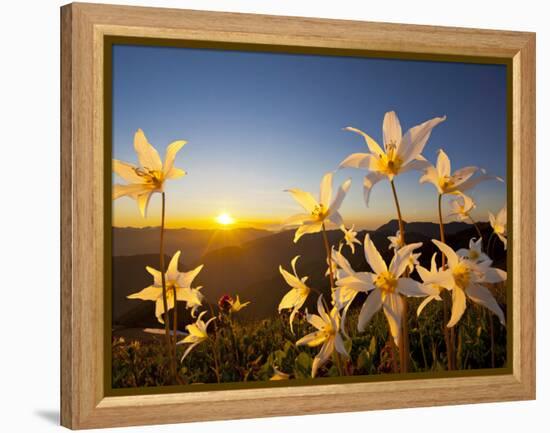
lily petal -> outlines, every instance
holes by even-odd
[[[401,330],[401,320],[403,312],[403,301],[398,294],[391,293],[391,294],[386,295],[385,299],[383,299],[383,310],[385,315],[388,322],[391,334],[395,341],[396,345],[399,345],[399,341]]]
[[[486,287],[476,284],[472,284],[466,289],[466,293],[470,299],[474,302],[487,308],[495,314],[497,315],[501,324],[505,326],[505,319],[504,314],[502,310],[494,297],[491,293]]]
[[[148,205],[153,192],[149,190],[149,192],[144,193],[137,196],[137,200],[140,213],[141,213],[142,217],[146,217],[147,215]]]
[[[161,171],[162,169],[162,162],[159,155],[157,151],[148,141],[144,133],[140,128],[134,135],[134,147],[138,157],[141,166],[150,170]]]
[[[381,294],[380,290],[373,290],[368,296],[361,309],[358,319],[358,329],[361,333],[365,330],[366,326],[370,321],[376,312],[378,312],[382,306],[382,301]]]
[[[364,244],[364,250],[366,259],[373,271],[377,274],[381,274],[387,271],[387,266],[374,244],[370,238],[368,232],[365,237]]]
[[[345,197],[351,186],[351,179],[347,179],[338,189],[338,190],[333,202],[330,205],[330,211],[331,213],[337,211],[340,207]]]
[[[364,132],[356,128],[351,127],[347,127],[343,129],[345,130],[353,132],[354,132],[360,135],[364,138],[367,145],[371,153],[378,156],[384,154],[386,154],[385,153],[377,142],[367,134]]]
[[[130,184],[126,185],[118,184],[114,184],[112,191],[112,199],[114,200],[123,196],[132,196],[141,194],[149,192],[151,189],[143,184]]]
[[[127,182],[131,184],[138,184],[143,182],[143,178],[138,175],[136,171],[137,167],[132,164],[114,159],[112,161],[112,168],[115,173]]]
[[[294,240],[295,244],[303,235],[307,234],[311,234],[319,232],[322,230],[322,223],[320,222],[312,222],[310,223],[305,223],[303,224],[296,230]]]
[[[298,189],[289,189],[285,191],[290,193],[295,200],[307,211],[305,212],[311,213],[318,205],[318,204],[314,197],[308,192]]]
[[[383,132],[384,144],[386,148],[390,144],[398,146],[401,141],[402,137],[402,129],[398,117],[394,111],[390,111],[385,114],[383,121]]]
[[[451,165],[450,160],[447,154],[441,149],[440,149],[438,153],[437,161],[436,163],[436,167],[439,177],[441,178],[450,176],[451,170]]]
[[[128,295],[126,299],[136,299],[152,301],[156,301],[162,294],[162,288],[160,287],[151,285],[147,287],[139,292]]]
[[[367,207],[369,203],[370,193],[374,185],[385,177],[382,173],[376,172],[371,172],[364,177],[363,184],[363,190],[364,200]]]
[[[457,255],[452,248],[436,239],[432,239],[432,241],[440,250],[447,258],[450,267],[452,267],[456,266],[459,260]]]
[[[369,169],[373,155],[366,153],[354,153],[345,158],[339,165],[339,168],[352,168]]]
[[[408,130],[406,134],[403,136],[399,150],[400,155],[403,160],[403,164],[406,164],[410,161],[417,158],[422,152],[431,134],[433,128],[446,120],[446,116],[433,118]]]
[[[170,173],[173,167],[174,161],[177,153],[187,142],[184,140],[178,140],[169,144],[166,150],[164,166],[163,167],[163,172],[166,178],[168,173]]]
[[[452,303],[451,316],[450,320],[447,325],[448,328],[455,326],[461,318],[466,308],[466,296],[463,290],[459,288],[452,289]]]
[[[397,287],[398,291],[403,294],[410,297],[423,297],[431,293],[425,286],[414,280],[410,278],[399,278],[398,280]]]
[[[323,177],[320,184],[320,198],[319,203],[323,205],[328,209],[330,202],[332,195],[332,191],[333,173],[328,171]]]

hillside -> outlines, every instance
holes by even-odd
[[[324,275],[326,269],[325,252],[320,234],[304,236],[297,244],[293,243],[294,230],[259,237],[241,244],[223,247],[206,253],[201,258],[193,259],[187,253],[187,248],[182,248],[182,257],[180,261],[180,270],[188,270],[199,264],[203,264],[204,268],[195,281],[195,285],[203,286],[203,292],[211,302],[215,302],[222,294],[239,294],[242,300],[249,300],[253,303],[239,314],[243,318],[261,318],[276,314],[278,303],[288,289],[278,270],[279,265],[290,271],[290,262],[294,256],[301,255],[297,268],[299,276],[309,276],[308,284],[326,293],[330,290],[328,280]],[[145,271],[145,266],[150,265],[158,268],[158,254],[113,257],[113,310],[114,324],[139,327],[158,326],[154,314],[154,303],[135,300],[126,300],[126,295],[140,290],[153,282],[150,275]],[[434,236],[408,231],[406,235],[407,243],[423,242],[421,262],[427,266],[436,249],[430,240]],[[469,239],[476,236],[475,228],[463,223],[465,229],[454,233],[446,227],[447,241],[454,249],[467,246]],[[394,233],[379,229],[369,233],[387,262],[391,257],[392,253],[388,248],[387,234]],[[356,270],[369,270],[361,247],[357,248],[354,256],[346,246],[344,252]],[[336,244],[342,239],[342,233],[338,230],[328,231],[329,243]],[[429,235],[436,229],[439,233],[439,226],[431,223],[421,223],[417,226]],[[505,268],[504,253],[498,243],[495,252],[499,258],[497,262],[499,267]],[[481,227],[485,235],[490,228],[484,223]],[[367,232],[363,230],[358,237],[362,240]],[[311,297],[309,308],[313,309],[313,297]],[[391,222],[381,227],[391,227]],[[182,307],[180,317],[184,314]],[[408,227],[414,227],[415,222]]]

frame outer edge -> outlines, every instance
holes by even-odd
[[[72,289],[72,198],[72,162],[73,90],[73,10],[71,4],[60,7],[61,38],[60,42],[61,54],[61,80],[60,84],[61,108],[61,153],[60,158],[61,174],[60,178],[61,206],[61,223],[60,234],[61,254],[60,258],[61,268],[61,291],[60,302],[61,320],[60,345],[61,349],[60,382],[61,395],[60,408],[60,421],[61,425],[69,428],[73,428],[74,402],[73,362]]]
[[[525,390],[525,398],[530,399],[536,399],[536,257],[536,152],[536,35],[533,33],[528,36],[525,46],[520,51],[521,58],[520,81],[520,101],[521,111],[519,120],[521,157],[520,177],[521,181],[520,203],[524,216],[518,222],[520,226],[520,251],[522,290],[521,315],[523,319],[521,324],[520,333],[522,344],[520,379]],[[529,316],[529,322],[524,321]]]

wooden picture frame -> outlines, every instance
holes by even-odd
[[[61,424],[72,429],[352,411],[424,406],[535,399],[535,35],[531,33],[255,15],[75,3],[61,7],[61,216]],[[509,176],[514,201],[508,205],[513,215],[512,341],[511,372],[506,374],[355,383],[124,396],[106,396],[104,378],[105,297],[103,290],[105,268],[103,248],[105,235],[104,169],[111,156],[104,153],[104,86],[103,75],[105,38],[121,36],[182,40],[264,46],[283,46],[287,49],[342,50],[352,52],[398,54],[407,58],[428,58],[432,55],[462,57],[497,58],[511,63],[512,116],[511,127],[513,166]]]

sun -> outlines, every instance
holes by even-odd
[[[222,212],[216,217],[216,221],[220,224],[225,226],[229,225],[234,224],[235,220],[230,214],[226,212]]]

